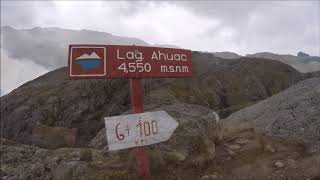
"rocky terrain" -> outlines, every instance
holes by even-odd
[[[315,180],[320,177],[320,151],[311,152],[302,144],[296,142],[294,138],[288,140],[275,138],[255,129],[254,126],[240,126],[236,123],[228,123],[231,117],[235,117],[236,113],[221,122],[216,119],[212,110],[201,106],[181,103],[171,94],[163,90],[153,90],[147,97],[145,109],[149,111],[158,110],[165,110],[179,122],[179,127],[168,142],[150,146],[148,151],[150,159],[150,170],[152,179],[173,179],[199,180],[220,179],[226,180],[239,179],[298,179],[310,179]],[[88,148],[60,148],[52,150],[23,144],[2,138],[1,155],[2,159],[1,170],[1,179],[39,179],[43,180],[78,179],[82,180],[91,179],[95,180],[114,179],[137,179],[135,172],[134,149],[128,149],[109,152],[107,147],[104,128],[92,140]],[[280,94],[292,91],[296,86],[301,87],[311,83],[315,79],[308,79],[286,90]],[[124,114],[132,113],[127,110]],[[287,103],[291,103],[290,98]],[[292,129],[293,134],[296,129]],[[279,96],[279,94],[270,98]]]
[[[40,77],[23,85],[5,96],[1,97],[1,107],[3,130],[3,137],[30,144],[36,144],[42,147],[56,148],[66,146],[86,146],[90,141],[104,125],[102,117],[118,115],[128,110],[130,106],[128,80],[111,79],[105,80],[68,80],[66,73],[66,68],[61,68]],[[157,89],[163,89],[170,92],[175,98],[181,102],[200,105],[216,111],[222,118],[235,111],[264,99],[286,88],[304,78],[301,74],[289,66],[276,61],[269,60],[253,61],[245,59],[233,60],[224,60],[205,53],[193,52],[194,76],[190,79],[145,79],[145,94]],[[46,145],[46,141],[51,138],[56,141]],[[67,138],[60,138],[60,133],[68,134]]]
[[[236,123],[229,123],[231,117],[236,117],[237,112],[220,122],[209,108],[179,102],[174,96],[167,91],[161,90],[155,90],[147,95],[145,105],[146,111],[165,110],[179,122],[178,128],[168,142],[149,146],[150,170],[152,179],[184,179],[189,180],[222,179],[228,180],[237,179],[309,179],[315,180],[320,177],[320,151],[309,152],[303,144],[295,142],[300,138],[279,139],[257,130],[252,126],[240,126]],[[90,142],[89,148],[60,148],[52,150],[23,144],[2,138],[1,155],[2,159],[1,170],[1,179],[39,179],[43,180],[78,179],[82,180],[91,179],[95,180],[110,179],[137,179],[135,172],[134,149],[128,149],[109,152],[107,147],[104,128]],[[299,94],[302,86],[307,90],[310,84],[316,83],[317,79],[308,79],[266,100],[272,99],[282,94],[294,93]],[[295,133],[296,129],[292,129],[291,133]],[[290,98],[286,103],[291,104]],[[279,108],[279,103],[274,106]],[[132,113],[127,111],[122,114]],[[260,103],[252,106],[259,106]],[[292,89],[297,89],[293,93]],[[282,109],[278,111],[286,111]]]
[[[306,78],[314,76],[300,73],[292,67],[275,60],[240,58],[236,60],[229,60],[218,58],[209,53],[193,52],[194,77],[186,79],[144,79],[144,97],[145,111],[164,110],[179,122],[179,126],[168,142],[149,146],[150,168],[152,179],[203,179],[307,179],[316,179],[320,177],[320,158],[318,149],[311,145],[319,143],[319,86],[319,78]],[[23,179],[55,180],[66,179],[71,180],[137,179],[135,172],[134,149],[129,149],[109,152],[106,142],[103,117],[131,113],[128,80],[111,79],[103,80],[68,80],[65,68],[59,68],[21,86],[1,98],[1,179]],[[218,120],[216,113],[226,119]],[[260,124],[270,124],[271,129],[266,127]]]

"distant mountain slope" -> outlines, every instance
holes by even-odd
[[[1,48],[5,50],[10,57],[20,59],[28,59],[50,70],[66,66],[67,53],[69,44],[112,44],[133,45],[131,44],[149,46],[149,44],[139,39],[126,37],[116,36],[108,33],[88,30],[73,30],[57,28],[40,28],[38,27],[30,29],[17,29],[7,26],[1,26],[1,37],[2,41]],[[282,55],[266,52],[262,52],[254,54],[248,54],[245,56],[260,58],[277,60],[293,66],[301,72],[320,71],[320,57],[314,56],[310,56],[307,54],[300,52],[298,56],[288,55]],[[230,52],[226,51],[224,52],[213,52],[214,56],[226,59],[237,59],[243,56]],[[178,48],[175,45],[163,44],[157,44],[154,46]]]
[[[320,69],[320,57],[316,56],[310,56],[307,54],[299,52],[298,55],[299,56],[287,55],[282,55],[266,52],[260,52],[262,53],[250,54],[245,55],[248,57],[262,58],[267,59],[272,59],[277,60],[290,65],[295,68],[301,72],[306,72],[319,71]]]
[[[104,125],[102,117],[117,115],[127,111],[130,107],[128,80],[113,79],[103,80],[69,80],[66,75],[66,68],[61,68],[44,75],[19,87],[1,98],[1,121],[4,137],[27,143],[39,143],[38,137],[47,137],[51,140],[49,132],[57,133],[62,129],[49,129],[56,127],[75,128],[77,131],[77,146],[84,146],[102,129]],[[147,94],[155,90],[160,90],[167,91],[171,94],[179,101],[183,103],[202,105],[216,111],[223,117],[241,108],[257,102],[283,90],[299,81],[303,78],[301,74],[291,67],[287,65],[277,61],[258,59],[254,61],[243,58],[236,60],[228,60],[217,58],[208,53],[193,52],[193,61],[194,73],[193,78],[169,79],[145,79],[145,93]],[[49,127],[43,127],[41,131],[33,129],[41,125]],[[33,141],[36,135],[38,141]],[[70,134],[71,138],[73,137],[72,131]],[[47,134],[38,134],[42,132]],[[151,100],[145,99],[146,102]]]
[[[297,56],[292,55],[288,54],[286,55],[282,54],[278,54],[267,52],[261,52],[253,54],[248,54],[244,57],[259,58],[277,60],[281,62],[285,63],[295,68],[301,72],[307,72],[320,71],[320,57],[316,56],[309,56],[309,55],[305,53],[299,52]],[[242,56],[232,52],[216,52],[212,53],[214,56],[226,59],[238,59],[244,56]]]
[[[320,78],[311,78],[298,83],[279,93],[252,106],[250,106],[232,114],[223,121],[227,127],[234,123],[233,127],[238,128],[247,124],[251,124],[259,130],[270,136],[283,138],[290,141],[307,143],[312,146],[316,145],[320,146]]]
[[[171,48],[176,48],[181,49],[181,47],[171,44],[155,44],[152,46],[158,47]]]
[[[88,30],[73,30],[57,28],[42,28],[24,29],[18,30],[4,25],[1,29],[2,43],[0,47],[7,51],[8,55],[14,58],[21,59],[28,59],[51,70],[62,67],[67,65],[67,60],[68,48],[69,44],[105,44],[128,45],[148,45],[147,43],[139,39],[126,37],[116,36],[108,33]]]
[[[237,59],[242,57],[242,56],[232,52],[228,52],[227,51],[223,52],[216,52],[212,53],[214,56],[225,59]]]
[[[299,57],[291,55],[287,54],[289,55],[281,55],[273,53],[267,52],[258,52],[260,53],[251,54],[247,54],[246,57],[253,57],[258,58],[271,59],[280,61],[290,65],[296,63],[299,59]]]

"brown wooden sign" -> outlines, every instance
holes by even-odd
[[[131,102],[134,113],[143,113],[143,87],[141,78],[156,77],[174,78],[175,77],[192,77],[192,54],[190,50],[166,48],[135,46],[103,45],[70,45],[69,50],[68,61],[69,77],[77,79],[86,78],[130,78]],[[138,143],[138,140],[130,141],[137,137],[137,133],[125,139],[127,144],[121,145],[118,143],[110,143],[116,145],[108,147],[112,150],[140,146],[136,150],[137,171],[141,180],[150,180],[149,163],[146,149],[142,146],[167,140],[173,131],[169,133],[168,129],[174,130],[178,124],[171,123],[172,127],[166,126],[166,119],[161,119],[161,123],[156,121],[154,117],[143,122],[143,131],[145,136],[150,136],[151,130],[153,134],[152,138],[145,138],[139,139],[141,143],[132,145],[132,142]],[[116,121],[116,128],[125,123],[128,127],[135,123],[135,127],[141,125],[138,129],[142,138],[142,118],[137,121],[131,121],[127,123]],[[111,134],[107,132],[108,142],[113,142],[114,130]],[[125,138],[123,134],[118,134],[118,140]],[[110,123],[106,123],[108,132]],[[111,130],[115,126],[111,122]],[[167,130],[162,133],[163,128]],[[158,133],[163,136],[156,136]],[[157,118],[161,117],[158,113]],[[138,116],[129,116],[132,117],[140,117]]]
[[[72,78],[137,78],[160,77],[192,77],[192,54],[190,50],[180,49],[166,48],[135,46],[104,45],[103,45],[69,45],[69,76]]]

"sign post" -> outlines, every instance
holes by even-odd
[[[142,80],[139,78],[131,78],[130,81],[130,88],[131,100],[132,108],[134,113],[143,113],[144,109],[143,104],[143,89]],[[149,160],[147,152],[145,147],[141,146],[143,147],[137,147],[135,150],[135,156],[137,164],[137,168],[138,176],[139,176],[141,180],[149,180],[150,178],[149,165]]]
[[[101,78],[105,79],[110,78],[126,78],[130,79],[130,89],[132,110],[136,114],[110,117],[105,118],[106,131],[109,150],[114,150],[135,147],[135,156],[137,163],[137,171],[138,175],[141,180],[150,180],[149,161],[146,145],[154,144],[168,140],[178,125],[176,121],[164,111],[148,112],[144,113],[143,102],[143,91],[142,78],[167,78],[192,77],[192,54],[190,50],[180,49],[151,47],[137,46],[101,45],[69,45],[68,75],[72,79],[94,79]]]

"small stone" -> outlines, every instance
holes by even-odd
[[[228,148],[232,150],[237,150],[241,148],[242,147],[237,144],[231,144],[233,145],[229,145]]]
[[[39,149],[35,152],[35,156],[40,157],[38,158],[42,158],[46,156],[45,155],[47,151],[48,150],[43,149]]]
[[[9,177],[8,176],[7,180],[14,180],[18,179],[18,176],[16,175],[13,176]]]
[[[185,160],[186,158],[187,157],[183,154],[175,151],[176,152],[171,152],[167,153],[167,158],[171,159],[172,160],[181,162]]]
[[[285,166],[284,163],[283,163],[279,161],[278,161],[274,164],[276,168],[283,168]]]
[[[234,142],[241,145],[248,144],[249,142],[249,140],[247,139],[238,139]]]
[[[103,161],[97,161],[97,165],[101,166],[105,163]]]
[[[265,146],[264,150],[268,152],[274,153],[276,150],[270,145],[266,145],[268,146]]]
[[[36,162],[38,163],[35,163],[31,165],[31,170],[33,173],[34,174],[38,176],[42,174],[43,173],[45,169],[44,170],[44,165],[42,163]]]
[[[280,175],[280,178],[284,178],[284,175]]]
[[[215,155],[215,146],[214,142],[213,142],[206,138],[203,142],[205,147],[206,153],[212,157],[216,156]]]
[[[207,180],[209,176],[207,175],[205,175],[201,177],[201,180]]]
[[[227,149],[227,150],[229,154],[229,155],[234,156],[237,154],[233,151],[229,149]]]
[[[59,165],[59,166],[52,171],[52,179],[55,180],[68,179],[72,179],[72,177],[80,177],[87,173],[88,169],[87,165],[85,162],[81,161],[72,161],[70,162],[64,162],[60,164]]]
[[[218,176],[214,174],[212,175],[205,175],[201,177],[201,180],[213,180],[218,178]]]
[[[296,168],[296,164],[294,159],[289,159],[287,160],[288,166]]]
[[[213,174],[214,175],[209,175],[209,179],[217,179],[219,177],[217,175]]]

